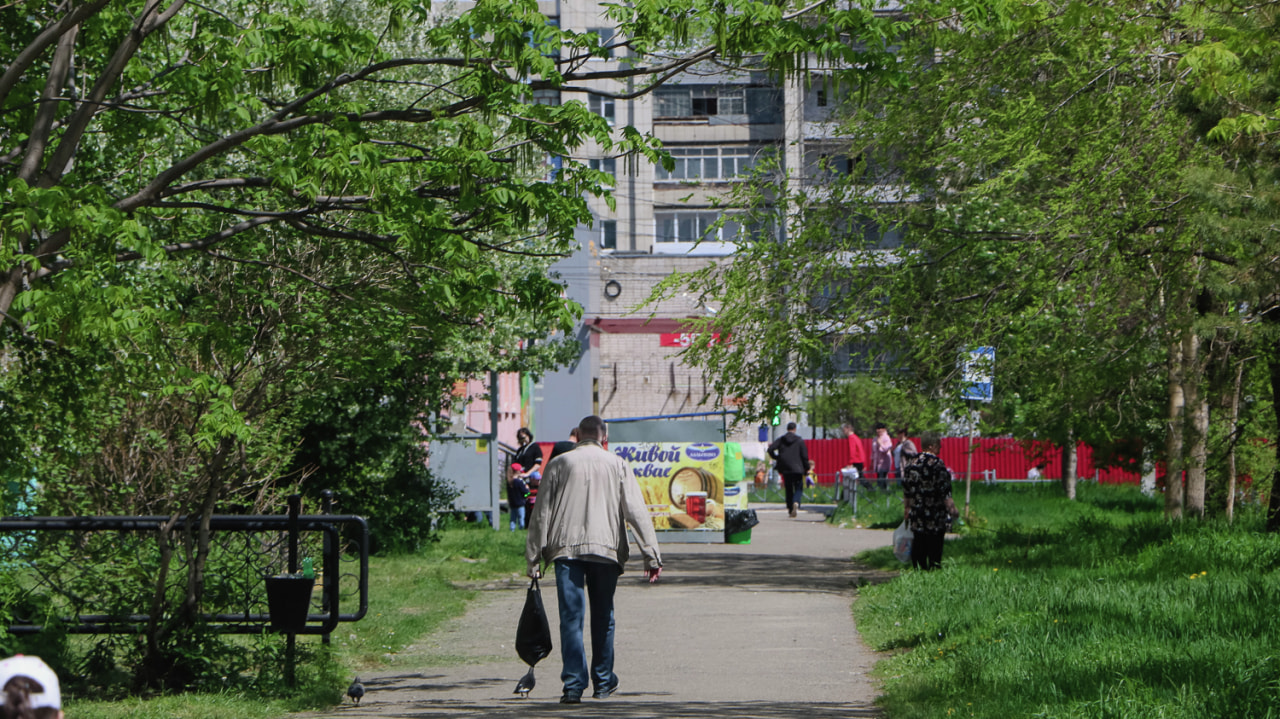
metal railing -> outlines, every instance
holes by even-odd
[[[368,613],[370,536],[364,518],[352,515],[300,515],[300,497],[293,495],[287,515],[214,515],[209,522],[210,547],[201,601],[206,610],[198,618],[210,630],[221,633],[256,634],[267,631],[328,636],[339,623],[359,621]],[[60,631],[81,634],[135,634],[145,632],[153,619],[149,605],[162,564],[160,541],[166,527],[173,547],[180,545],[193,518],[160,516],[6,517],[0,520],[0,568],[15,579],[18,595],[12,607],[16,615],[7,630],[17,635],[44,632],[49,617],[55,620]],[[277,574],[297,574],[302,554],[319,561],[315,571],[321,591],[311,595],[305,626],[272,630],[265,578]],[[187,572],[178,570],[163,591],[182,592]],[[183,570],[189,552],[175,551],[171,561]],[[356,563],[354,577],[342,565]]]

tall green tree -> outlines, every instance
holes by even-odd
[[[691,277],[694,289],[723,307],[715,322],[738,327],[733,345],[693,346],[688,355],[705,366],[725,396],[781,396],[840,342],[897,349],[886,352],[943,397],[954,397],[959,383],[957,358],[970,346],[995,346],[998,397],[1018,404],[1010,430],[1073,447],[1077,440],[1101,443],[1141,439],[1174,478],[1189,470],[1186,491],[1175,478],[1166,496],[1169,515],[1204,514],[1211,341],[1242,331],[1250,320],[1240,308],[1266,306],[1255,282],[1252,300],[1223,289],[1240,285],[1275,249],[1214,230],[1202,178],[1231,166],[1235,157],[1195,115],[1205,111],[1193,92],[1187,65],[1239,23],[1222,4],[1211,10],[1220,27],[1211,30],[1203,4],[1049,2],[1026,5],[983,3],[903,3],[893,45],[901,71],[887,82],[835,67],[821,81],[849,91],[842,132],[855,168],[812,190],[782,172],[762,176],[736,200],[759,216],[773,215],[786,229],[779,241],[747,241],[728,273]],[[875,228],[894,228],[907,239],[900,249],[885,249]],[[1266,46],[1259,36],[1235,38],[1255,52]],[[1151,378],[1162,377],[1164,400],[1159,400]]]

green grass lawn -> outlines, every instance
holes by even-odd
[[[1162,518],[1160,500],[1145,498],[1133,488],[1083,484],[1077,502],[1067,502],[1056,487],[974,487],[972,519],[962,539],[948,543],[940,572],[904,571],[899,580],[863,589],[853,608],[863,638],[876,649],[893,653],[877,668],[885,693],[883,705],[894,719],[934,717],[1193,718],[1280,717],[1280,536],[1263,534],[1260,510],[1246,511],[1232,527],[1218,521],[1170,523]],[[860,555],[859,560],[883,567],[899,567],[888,548]]]
[[[355,674],[394,667],[410,661],[413,666],[450,661],[446,656],[403,655],[417,641],[464,611],[480,584],[503,580],[523,584],[525,532],[492,531],[479,525],[458,523],[440,532],[440,540],[413,554],[371,557],[370,565],[370,610],[365,620],[338,626],[326,651],[317,636],[299,637],[299,647],[307,657],[298,667],[300,686],[295,690],[274,689],[276,697],[229,692],[221,694],[185,694],[141,700],[103,701],[69,698],[66,716],[85,719],[274,719],[295,711],[320,708],[340,702],[348,682]],[[232,641],[274,641],[283,657],[284,637],[276,636],[263,639],[236,639]]]

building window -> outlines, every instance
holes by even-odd
[[[611,127],[614,126],[616,114],[615,109],[615,102],[614,98],[595,94],[589,94],[588,99],[588,107],[590,111],[604,118]]]
[[[673,170],[667,171],[660,163],[657,167],[655,177],[657,181],[721,180],[730,179],[749,173],[756,163],[756,149],[748,146],[711,146],[707,147],[676,147],[668,150],[674,162]]]
[[[617,249],[617,220],[604,220],[600,222],[600,249]]]
[[[609,158],[589,159],[588,164],[590,169],[605,173],[610,176],[610,186],[616,178],[616,158],[610,157]]]
[[[655,212],[656,231],[655,241],[659,243],[730,242],[737,241],[742,230],[741,224],[733,219],[726,218],[722,226],[715,226],[723,214],[719,211],[701,211]]]
[[[738,86],[687,85],[659,88],[655,93],[655,116],[661,118],[708,117],[728,115],[747,115],[746,88]]]
[[[816,103],[817,107],[827,107],[827,94],[825,88],[818,88],[816,95]]]
[[[654,93],[655,103],[655,117],[687,117],[692,116],[691,103],[691,94],[688,90],[681,88],[660,88]]]
[[[612,59],[614,56],[614,48],[609,46],[613,43],[614,37],[614,28],[588,28],[586,32],[593,33],[598,37],[600,46],[604,54],[592,56],[598,59]]]
[[[536,90],[532,93],[531,104],[554,106],[558,106],[561,104],[560,91],[555,89],[543,89],[541,90]]]

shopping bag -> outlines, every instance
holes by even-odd
[[[893,537],[894,556],[902,563],[907,563],[911,561],[911,551],[913,539],[913,532],[909,529],[905,520],[894,532]]]
[[[525,604],[518,625],[515,645],[518,656],[531,667],[552,652],[552,638],[548,619],[542,599],[537,579],[533,579],[527,591]]]

